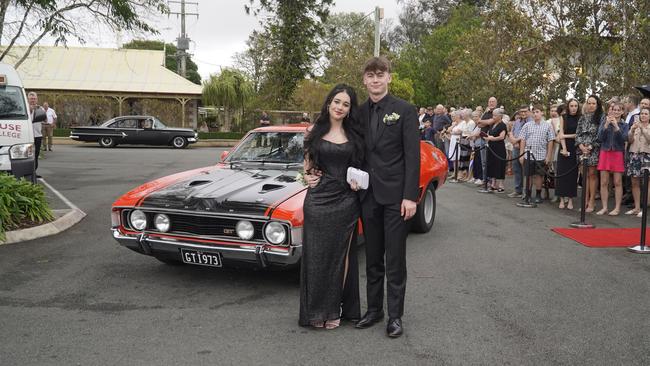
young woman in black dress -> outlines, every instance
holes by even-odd
[[[566,111],[560,118],[560,132],[558,136],[561,146],[557,161],[557,175],[559,176],[556,181],[555,196],[560,198],[559,209],[573,209],[573,198],[577,196],[577,183],[578,173],[575,141],[578,122],[581,115],[579,102],[575,99],[570,99],[567,104]]]
[[[338,327],[341,319],[356,320],[360,319],[360,307],[356,242],[357,223],[360,215],[360,206],[356,185],[352,186],[345,181],[348,167],[362,167],[364,148],[362,131],[357,115],[357,99],[354,90],[347,85],[339,84],[329,93],[322,108],[320,115],[307,135],[304,143],[305,157],[305,171],[308,177],[309,186],[304,203],[303,250],[301,262],[300,307],[299,325],[331,329]],[[320,177],[316,183],[311,179],[314,175]]]

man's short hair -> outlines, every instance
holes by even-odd
[[[374,72],[378,71],[385,72],[391,72],[391,68],[390,61],[384,56],[377,56],[379,57],[374,57],[370,59],[365,63],[363,71],[364,75],[367,72]]]
[[[532,110],[535,111],[533,110],[538,110],[542,111],[544,110],[542,105],[538,104],[534,104]]]
[[[634,94],[631,94],[626,97],[626,101],[634,105],[638,105],[640,101],[640,97],[639,96]]]
[[[523,110],[527,111],[529,110],[529,106],[527,105],[523,105],[519,107],[518,111],[522,111]]]
[[[33,91],[31,91],[28,93],[28,97],[31,96],[37,96],[37,93]]]

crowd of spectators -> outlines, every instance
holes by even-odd
[[[604,102],[597,95],[591,95],[583,102],[573,99],[546,107],[523,105],[509,114],[494,96],[489,99],[486,107],[466,108],[449,108],[442,106],[419,108],[419,120],[422,139],[430,141],[447,154],[451,171],[460,181],[482,186],[493,193],[506,193],[504,182],[507,175],[513,175],[513,189],[507,196],[541,203],[546,199],[558,204],[559,209],[573,209],[579,186],[586,188],[586,212],[615,216],[623,213],[641,217],[640,182],[644,168],[650,168],[650,98],[640,98],[634,94],[624,98],[614,97]],[[531,186],[528,198],[525,183],[525,176],[530,176]],[[582,164],[587,166],[587,175],[582,177]],[[600,197],[601,208],[596,211],[596,201]],[[628,205],[630,210],[623,209],[621,205]]]

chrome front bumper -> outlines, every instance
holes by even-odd
[[[209,244],[187,240],[179,240],[149,236],[146,232],[139,235],[123,234],[118,228],[111,228],[113,237],[122,245],[139,253],[152,256],[161,256],[177,258],[181,260],[180,248],[212,252],[217,252],[221,254],[225,266],[238,263],[252,265],[259,268],[274,267],[289,267],[299,264],[302,252],[302,245],[291,246],[284,250],[274,248],[264,244],[246,245],[233,243],[234,245]]]

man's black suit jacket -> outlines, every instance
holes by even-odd
[[[419,124],[416,107],[403,100],[388,94],[378,102],[378,127],[376,136],[372,136],[370,124],[371,103],[369,99],[360,106],[360,119],[364,129],[366,149],[364,168],[370,175],[370,184],[375,200],[380,204],[384,205],[400,203],[404,198],[416,202],[419,192],[420,158],[420,141]],[[400,116],[395,122],[387,120],[394,113]],[[367,195],[363,194],[362,199]]]

